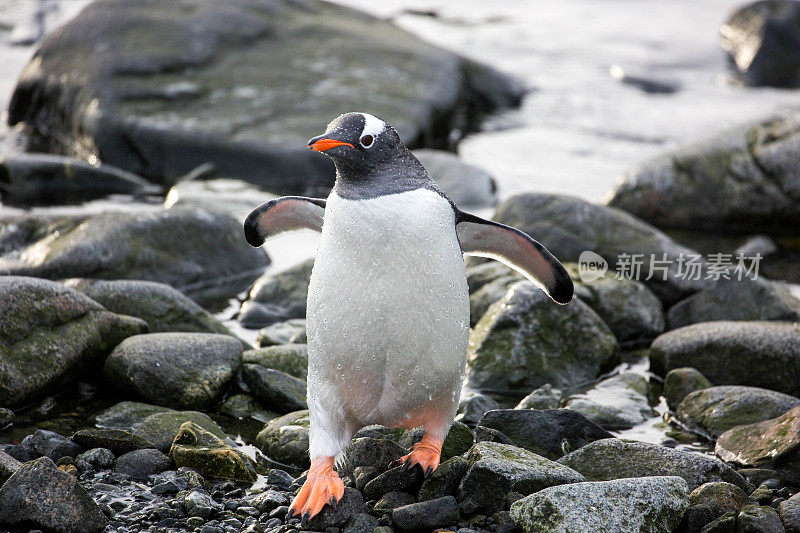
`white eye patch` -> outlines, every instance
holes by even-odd
[[[384,121],[373,115],[365,113],[360,113],[364,118],[365,122],[364,127],[361,133],[360,137],[367,135],[374,137],[376,137],[385,129],[385,125]]]

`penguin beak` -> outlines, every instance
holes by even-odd
[[[325,137],[324,135],[310,139],[308,143],[308,147],[312,150],[322,152],[326,151],[337,146],[347,146],[354,148],[352,144],[334,139]]]

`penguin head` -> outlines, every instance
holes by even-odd
[[[315,151],[323,152],[331,158],[339,172],[352,176],[367,176],[372,172],[404,155],[407,151],[396,131],[382,119],[367,113],[351,112],[340,115],[328,125],[325,133],[309,140],[308,147]]]

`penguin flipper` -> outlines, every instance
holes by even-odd
[[[266,239],[287,231],[302,229],[310,229],[321,232],[325,209],[326,201],[322,199],[311,198],[296,196],[286,196],[271,200],[259,206],[250,213],[244,223],[244,231],[247,242],[254,247],[260,247]]]
[[[572,298],[574,290],[573,282],[563,265],[542,245],[525,233],[515,228],[459,211],[456,211],[456,232],[463,254],[472,255],[495,259],[518,271],[545,291],[557,304],[567,304]]]

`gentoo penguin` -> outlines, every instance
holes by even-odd
[[[545,248],[522,231],[462,212],[446,197],[412,153],[404,145],[394,128],[378,117],[365,113],[346,113],[331,121],[325,133],[308,141],[309,149],[326,153],[336,165],[336,182],[327,200],[284,196],[257,207],[243,225],[246,239],[253,246],[261,246],[267,238],[285,231],[307,228],[321,232],[308,292],[307,321],[309,367],[307,400],[310,412],[310,468],[306,481],[290,507],[289,516],[300,514],[303,524],[329,503],[334,504],[343,496],[344,486],[334,468],[357,429],[376,424],[397,428],[424,427],[424,438],[399,462],[408,468],[418,465],[426,475],[438,467],[443,442],[456,413],[465,368],[470,322],[470,308],[463,253],[498,259],[525,275],[560,305],[571,301],[574,286],[564,267]]]

